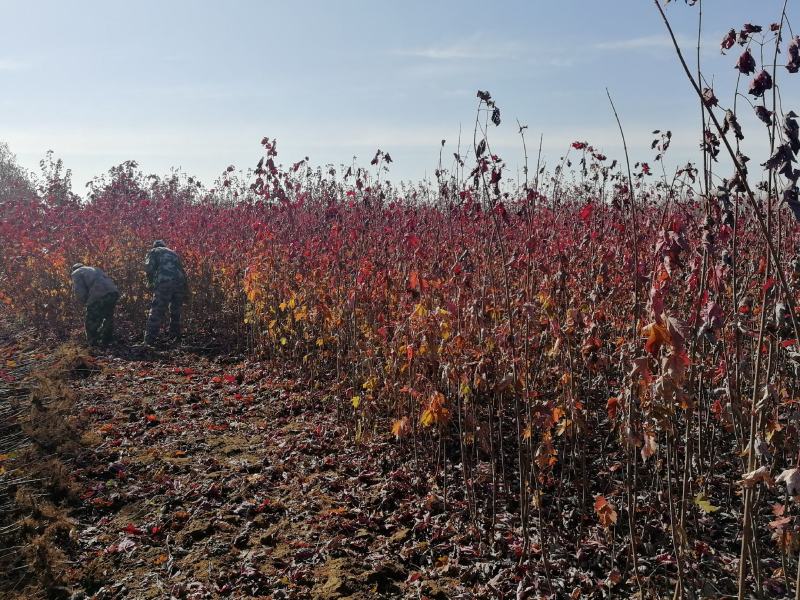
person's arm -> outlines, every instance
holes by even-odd
[[[84,278],[81,273],[77,272],[72,274],[73,290],[75,299],[82,304],[85,304],[88,297],[88,293],[89,291]]]
[[[178,267],[183,278],[184,293],[188,295],[190,294],[190,290],[188,278],[187,278],[182,261],[183,260],[178,256]]]
[[[179,255],[176,254],[177,258],[177,262],[178,268],[184,279],[185,281],[186,279],[186,274],[184,268],[184,266],[182,260]]]

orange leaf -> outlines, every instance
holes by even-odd
[[[409,425],[409,421],[408,417],[404,417],[393,422],[392,428],[392,432],[398,440],[403,437],[407,435],[410,428]]]
[[[645,350],[652,354],[656,354],[661,345],[671,343],[672,340],[669,332],[665,326],[654,322],[642,328],[642,335],[648,338],[645,344]]]
[[[446,422],[451,412],[444,405],[446,401],[445,397],[439,392],[435,392],[429,399],[427,407],[423,412],[420,419],[421,424],[425,427],[429,427],[434,424],[440,424]]]
[[[419,275],[417,271],[411,271],[408,276],[407,291],[416,295],[418,295],[421,291],[421,284]]]
[[[605,528],[609,528],[611,525],[615,525],[617,521],[617,513],[614,506],[606,500],[605,496],[599,495],[595,498],[594,508],[601,525]]]

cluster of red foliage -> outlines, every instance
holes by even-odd
[[[369,184],[363,170],[352,189],[306,169],[276,167],[272,143],[267,143],[267,165],[236,202],[179,182],[154,180],[148,185],[130,169],[119,169],[83,203],[26,197],[3,205],[0,293],[6,305],[44,330],[62,334],[76,325],[78,316],[70,301],[68,266],[78,261],[101,266],[121,285],[121,320],[140,326],[147,301],[141,262],[151,239],[164,238],[184,256],[192,290],[190,331],[239,342],[260,355],[303,366],[310,374],[330,377],[333,391],[356,417],[359,434],[369,431],[377,418],[392,414],[392,430],[399,439],[427,429],[449,437],[448,423],[458,422],[464,485],[475,486],[481,457],[495,455],[505,435],[518,429],[523,476],[550,487],[555,467],[591,429],[620,430],[622,443],[638,448],[644,461],[660,451],[658,440],[682,411],[706,415],[704,446],[739,431],[743,398],[725,391],[736,370],[737,337],[753,330],[769,286],[760,281],[766,269],[752,220],[743,210],[735,236],[728,214],[741,199],[724,196],[703,203],[691,193],[639,185],[640,206],[635,229],[619,197],[627,194],[627,180],[609,176],[597,159],[585,169],[583,182],[570,190],[555,176],[537,191],[488,197],[481,186],[469,186],[426,203],[415,190],[401,200],[399,189]],[[769,432],[789,442],[797,435],[778,405],[767,421]],[[699,397],[684,390],[689,364],[707,384]],[[775,329],[773,351],[787,353],[794,344]],[[783,219],[783,246],[790,249],[796,231]],[[738,268],[734,295],[730,251],[735,242]],[[581,448],[583,467],[598,449]],[[572,146],[596,154],[587,143]],[[687,345],[698,346],[692,362]]]
[[[236,320],[229,312],[234,309],[241,280],[242,250],[252,234],[250,208],[196,199],[193,185],[179,184],[177,178],[166,181],[152,180],[147,187],[131,163],[112,171],[111,181],[93,192],[86,204],[69,197],[24,197],[3,204],[0,234],[4,249],[0,300],[42,330],[64,337],[81,317],[72,300],[69,273],[70,266],[77,261],[106,269],[124,293],[119,311],[123,321],[141,330],[149,303],[143,271],[144,256],[152,240],[163,238],[180,250],[187,264],[193,286],[193,305],[208,316],[207,325],[212,328],[224,321],[226,325]]]

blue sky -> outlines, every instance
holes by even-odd
[[[23,2],[0,0],[0,140],[6,141],[25,167],[34,168],[49,148],[72,169],[77,193],[90,178],[127,159],[136,159],[146,172],[165,173],[175,166],[210,183],[229,163],[246,169],[258,161],[262,136],[277,137],[280,161],[288,164],[309,155],[312,164],[349,163],[355,154],[365,165],[378,147],[393,155],[391,179],[419,179],[436,168],[440,140],[446,139],[445,156],[453,156],[460,126],[470,138],[478,89],[488,89],[501,107],[504,123],[492,132],[495,148],[515,171],[523,157],[514,119],[528,125],[529,146],[535,146],[542,131],[546,158],[553,165],[572,140],[586,140],[619,158],[622,149],[604,91],[609,86],[622,117],[635,160],[651,160],[652,129],[673,130],[672,162],[684,162],[697,156],[699,108],[669,46],[659,15],[650,0],[586,1],[582,0],[489,2],[453,1],[364,2],[352,0],[291,2],[249,1]],[[704,0],[705,65],[724,104],[732,100],[736,46],[726,58],[719,55],[719,41],[729,28],[752,22],[766,25],[778,19],[783,2],[776,0]],[[697,10],[677,0],[666,8],[688,51],[696,33]],[[790,80],[784,75],[783,102],[799,99],[800,74]]]

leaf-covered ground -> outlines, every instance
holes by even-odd
[[[574,538],[550,539],[545,561],[539,544],[533,545],[531,562],[519,566],[519,535],[501,489],[493,527],[470,525],[463,499],[442,489],[432,459],[391,435],[388,421],[374,434],[363,433],[360,443],[342,423],[323,383],[313,385],[273,371],[266,364],[233,357],[209,357],[187,351],[137,354],[122,348],[95,357],[74,345],[44,350],[39,342],[17,338],[3,340],[2,384],[6,390],[24,390],[31,400],[18,401],[26,411],[23,429],[31,444],[3,459],[4,469],[17,474],[15,505],[22,522],[19,551],[9,558],[3,588],[9,598],[388,598],[533,598],[632,597],[637,584],[621,578],[630,551],[624,539],[612,540],[580,497],[542,498],[545,520],[559,519]],[[717,510],[696,526],[707,532],[696,544],[693,568],[714,577],[697,585],[701,597],[721,597],[735,590],[736,517]],[[667,498],[641,497],[640,571],[646,597],[668,596],[676,572],[666,524]],[[597,461],[587,465],[594,480],[608,478],[610,486],[621,486],[619,463],[599,451]],[[783,591],[775,579],[776,598]]]
[[[271,375],[255,362],[209,359],[190,354],[156,354],[133,359],[112,354],[90,357],[69,347],[58,356],[67,369],[57,374],[73,392],[68,405],[49,406],[63,417],[62,426],[38,429],[33,437],[49,437],[69,467],[49,476],[60,481],[47,486],[61,488],[52,507],[36,517],[45,521],[66,520],[63,539],[53,538],[50,595],[105,598],[162,598],[251,597],[298,598],[452,597],[487,587],[503,562],[474,564],[469,535],[459,535],[444,513],[442,501],[387,437],[356,446],[323,401],[324,392],[298,388],[292,380]],[[38,385],[37,358],[53,369],[48,355],[6,346],[7,363],[16,367],[19,353],[31,359],[19,385]],[[13,461],[42,460],[43,447],[37,443]],[[451,564],[450,555],[463,551],[465,560]],[[23,598],[36,593],[35,586],[21,589]],[[13,368],[4,372],[13,379]]]

